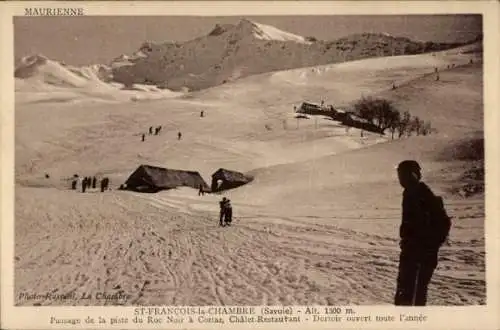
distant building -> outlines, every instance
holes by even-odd
[[[320,112],[324,111],[324,109],[320,104],[308,102],[303,102],[299,107],[297,110],[297,112],[303,113]]]

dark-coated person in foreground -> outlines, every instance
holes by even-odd
[[[435,195],[427,185],[421,181],[421,167],[415,160],[405,160],[398,165],[397,169],[399,182],[404,189],[402,204],[402,222],[400,228],[400,244],[401,250],[399,262],[399,269],[395,299],[395,305],[406,306],[426,306],[428,286],[438,262],[438,251],[447,238],[451,226],[451,222],[444,208],[442,198]]]

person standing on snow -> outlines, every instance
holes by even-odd
[[[100,189],[101,187],[101,192],[103,192],[108,189],[109,185],[109,178],[105,177],[101,180]]]
[[[227,199],[225,204],[224,213],[224,220],[226,225],[228,226],[231,224],[232,220],[232,210],[231,201],[228,199]]]
[[[82,189],[82,193],[85,193],[87,186],[87,177],[85,177],[82,181],[82,186],[81,184]]]
[[[225,211],[226,204],[227,200],[226,197],[222,197],[224,198],[219,202],[220,210],[219,222],[220,226],[224,226]]]
[[[438,252],[440,247],[446,239],[451,225],[450,219],[446,214],[441,198],[435,195],[427,185],[421,181],[421,167],[415,160],[405,160],[398,165],[397,170],[399,182],[404,189],[402,203],[402,222],[400,228],[400,249],[399,268],[397,280],[397,287],[395,295],[395,305],[412,306],[426,306],[428,286],[438,262]]]

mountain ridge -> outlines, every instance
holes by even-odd
[[[226,83],[241,78],[262,73],[323,65],[382,56],[418,54],[452,49],[481,39],[481,35],[470,42],[458,43],[440,43],[415,41],[405,37],[400,37],[385,33],[356,33],[331,41],[317,39],[311,36],[304,37],[246,19],[242,19],[236,24],[217,24],[205,35],[183,42],[166,41],[161,43],[143,42],[134,53],[118,55],[107,64],[100,64],[106,68],[106,80],[121,84],[129,88],[138,84],[144,84],[175,91],[197,91]],[[19,72],[15,72],[15,76],[19,78]],[[40,55],[42,63],[45,57]]]
[[[140,50],[148,49],[147,56],[136,60],[130,65],[113,68],[114,80],[125,85],[137,83],[152,84],[172,90],[199,90],[222,84],[246,76],[268,72],[335,63],[378,56],[407,55],[445,50],[464,45],[466,43],[450,43],[418,42],[405,37],[397,37],[383,33],[368,33],[354,34],[332,41],[317,40],[313,37],[303,37],[243,18],[238,24],[217,25],[206,35],[184,42],[170,42],[158,44],[146,43],[141,46]]]

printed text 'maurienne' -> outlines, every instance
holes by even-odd
[[[29,8],[25,8],[25,16],[83,16],[84,12],[83,8],[45,8],[31,7]]]

